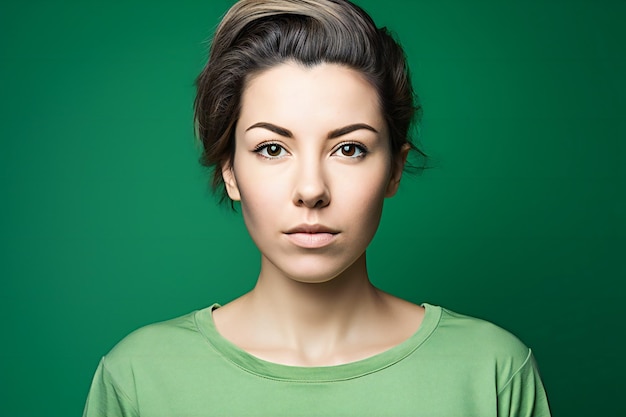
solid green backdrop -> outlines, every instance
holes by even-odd
[[[622,396],[625,265],[626,244],[625,101],[624,1],[391,1],[359,0],[379,24],[391,27],[405,46],[424,111],[420,139],[434,168],[404,179],[399,195],[387,201],[383,222],[368,254],[373,280],[381,288],[416,302],[428,302],[491,320],[516,334],[535,351],[555,416],[614,416],[626,414]],[[0,416],[80,416],[91,378],[100,357],[127,333],[142,325],[180,315],[216,302],[225,303],[252,287],[260,259],[238,215],[218,206],[208,190],[208,172],[200,167],[192,125],[193,83],[206,58],[207,41],[230,0],[162,1],[4,1],[0,6],[0,252],[2,339],[0,361]]]

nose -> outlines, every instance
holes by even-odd
[[[293,195],[293,203],[298,206],[310,208],[321,208],[327,206],[330,202],[330,194],[327,181],[324,174],[323,169],[319,161],[309,161],[298,166]]]

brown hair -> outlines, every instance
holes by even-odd
[[[397,156],[406,143],[424,157],[408,137],[411,124],[419,115],[421,108],[416,102],[403,50],[386,28],[377,28],[370,16],[361,8],[346,0],[239,0],[226,14],[219,25],[213,38],[208,61],[197,80],[197,95],[194,103],[196,132],[203,145],[201,164],[214,168],[212,184],[214,190],[221,188],[221,201],[227,198],[220,169],[227,163],[232,164],[234,153],[234,133],[240,110],[241,97],[247,81],[253,75],[287,61],[294,61],[306,66],[312,66],[322,63],[334,63],[344,65],[360,72],[374,87],[378,94],[382,112],[389,130],[392,155]]]

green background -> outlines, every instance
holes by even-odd
[[[404,180],[399,195],[387,202],[384,219],[369,252],[372,279],[382,288],[416,302],[429,302],[490,320],[514,332],[535,351],[555,416],[625,416],[623,348],[626,235],[625,100],[625,1],[362,1],[358,2],[372,14],[379,25],[391,26],[405,46],[424,109],[421,140],[434,168]],[[206,58],[207,40],[230,1],[12,1],[0,5],[0,315],[2,319],[0,416],[79,416],[97,362],[122,336],[142,325],[180,315],[216,302],[224,303],[252,287],[258,269],[258,255],[238,215],[218,206],[208,190],[208,172],[199,166],[192,126],[193,83]]]

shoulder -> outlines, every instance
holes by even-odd
[[[107,369],[126,368],[132,365],[143,362],[150,362],[155,358],[161,358],[183,356],[199,349],[206,347],[205,338],[199,329],[196,320],[198,313],[211,309],[211,307],[201,310],[195,311],[176,318],[143,326],[129,334],[116,344],[104,358]]]
[[[202,355],[207,358],[210,348],[205,337],[201,332],[197,324],[198,314],[205,312],[210,313],[210,308],[200,310],[169,320],[144,326],[134,331],[117,343],[113,349],[102,358],[93,379],[84,415],[130,416],[139,415],[138,406],[138,397],[151,398],[150,393],[170,382],[174,385],[183,380],[194,371],[196,364],[192,359]]]
[[[428,341],[437,351],[450,357],[461,358],[471,361],[476,364],[494,368],[500,378],[506,380],[507,376],[512,375],[532,361],[531,350],[520,339],[510,332],[488,321],[458,313],[441,307],[426,306],[439,312],[437,325]]]
[[[462,341],[463,349],[474,349],[488,352],[494,355],[520,356],[525,358],[528,354],[528,347],[523,343],[512,333],[486,320],[458,313],[442,307],[434,307],[440,309],[440,316],[436,334],[438,338],[454,341]]]
[[[519,415],[549,416],[549,409],[547,399],[531,349],[510,332],[488,321],[458,313],[439,307],[427,306],[439,320],[426,344],[430,344],[429,349],[449,367],[453,369],[454,380],[460,379],[461,374],[469,375],[472,382],[480,385],[479,391],[486,387],[493,387],[498,398],[497,405],[500,415],[507,415],[514,410],[523,412]]]

